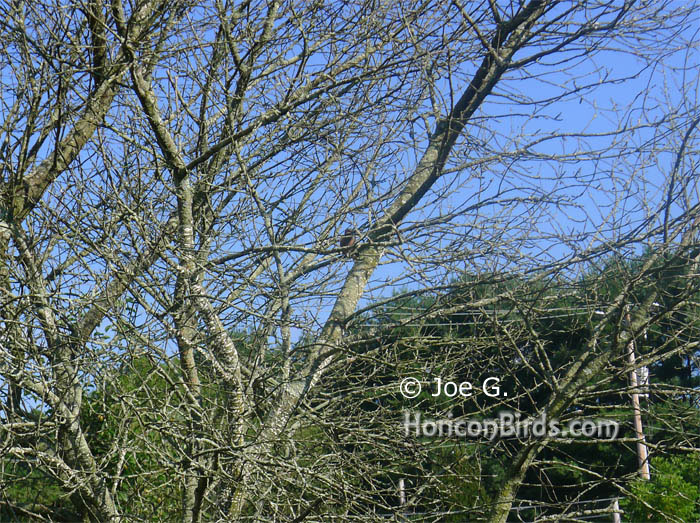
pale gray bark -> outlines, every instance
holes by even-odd
[[[221,518],[290,519],[354,516],[365,506],[397,514],[395,479],[415,466],[426,478],[400,478],[402,506],[422,508],[422,496],[447,494],[451,486],[421,460],[435,449],[406,439],[395,426],[387,382],[427,368],[428,362],[406,360],[407,347],[426,358],[425,346],[445,351],[445,369],[490,368],[518,359],[536,383],[520,395],[547,390],[543,408],[552,416],[564,415],[583,392],[590,393],[590,378],[620,365],[615,348],[670,313],[691,305],[697,268],[697,189],[683,167],[694,159],[697,115],[669,94],[645,120],[636,117],[651,105],[637,97],[627,111],[591,106],[605,117],[579,127],[563,115],[568,105],[627,79],[595,61],[606,47],[651,65],[672,48],[668,37],[691,13],[645,2],[514,2],[398,4],[262,2],[89,2],[78,7],[45,5],[46,15],[21,2],[7,8],[0,31],[15,47],[3,50],[3,72],[20,63],[8,90],[0,148],[5,164],[0,183],[0,379],[8,388],[2,431],[13,457],[37,459],[82,516],[102,521],[136,518],[198,521]],[[546,286],[611,254],[636,250],[647,242],[657,248],[598,319],[587,351],[557,369],[531,325],[553,299]],[[467,311],[475,317],[506,305],[521,314],[523,326],[491,318],[499,349],[489,352],[482,341],[439,340],[416,334],[397,339],[381,323],[396,303],[410,302],[420,292],[436,303],[398,320],[397,329]],[[492,521],[505,521],[518,499],[519,486],[551,441],[544,439],[518,446],[490,512]],[[647,165],[664,146],[679,152],[666,180],[659,182]],[[640,287],[651,289],[627,332],[616,327],[622,311]],[[599,216],[578,201],[588,184],[613,202]],[[564,232],[555,221],[569,210],[584,232]],[[497,295],[483,297],[470,279],[504,285]],[[639,365],[692,349],[689,345],[661,349]],[[656,185],[664,197],[657,201],[628,188]],[[338,241],[347,228],[358,230],[356,244],[346,249]],[[619,208],[638,210],[642,224],[628,225]],[[654,277],[676,287],[675,299],[654,287]],[[348,406],[324,389],[335,386],[355,402]],[[368,376],[342,375],[361,361]],[[377,413],[362,410],[374,399]]]

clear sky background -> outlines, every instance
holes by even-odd
[[[661,223],[665,192],[680,140],[698,104],[699,55],[696,47],[689,49],[685,42],[697,42],[700,28],[696,20],[691,29],[665,42],[666,53],[642,55],[640,43],[632,40],[588,54],[573,52],[554,55],[557,61],[572,60],[558,67],[547,64],[530,66],[531,76],[518,82],[518,92],[502,90],[504,85],[512,89],[512,84],[502,83],[486,100],[473,123],[467,126],[467,140],[477,142],[478,154],[506,154],[506,161],[476,176],[468,171],[447,174],[437,185],[452,192],[449,197],[436,204],[442,209],[452,209],[510,188],[523,196],[535,194],[558,196],[559,204],[540,207],[528,218],[532,231],[522,235],[529,222],[517,219],[527,212],[526,205],[495,206],[480,210],[481,215],[502,224],[517,224],[512,236],[526,236],[528,241],[519,245],[522,254],[530,253],[533,261],[542,264],[561,261],[605,242],[616,242],[638,227],[648,229]],[[500,257],[488,257],[493,269],[522,271],[530,268],[526,258]],[[406,270],[397,262],[383,267],[375,274],[374,283],[383,294],[388,290],[382,285],[387,279],[400,277]],[[400,281],[392,289],[421,288],[422,281]],[[643,244],[635,243],[620,249],[622,255],[642,252]],[[408,219],[418,222],[436,211],[429,206]],[[452,84],[457,97],[472,71],[463,71],[464,80]],[[454,229],[454,234],[474,234],[466,222]],[[683,211],[677,201],[672,207],[672,218]],[[523,154],[516,153],[531,140],[538,140]],[[476,271],[488,267],[466,266],[465,271]],[[446,99],[450,87],[443,81],[442,90]],[[370,293],[364,303],[369,303],[379,295]],[[575,91],[553,103],[565,91]],[[584,264],[573,267],[574,273],[585,268]],[[693,197],[697,201],[698,187],[696,182]],[[543,133],[551,133],[549,139],[541,140]],[[520,71],[512,71],[509,76],[517,76]],[[411,168],[410,157],[404,166]],[[633,132],[619,133],[622,128]]]
[[[698,51],[686,43],[697,43],[699,27],[696,18],[680,35],[667,32],[646,35],[658,41],[617,40],[614,44],[601,38],[596,49],[573,47],[571,51],[554,54],[527,66],[527,78],[518,68],[508,72],[467,125],[459,147],[449,161],[445,175],[401,226],[404,245],[390,249],[383,263],[374,274],[360,307],[398,291],[448,283],[461,273],[497,271],[524,272],[569,258],[605,242],[614,242],[636,227],[658,226],[665,188],[677,147],[690,117],[698,106]],[[380,162],[381,168],[367,173],[378,192],[394,188],[411,173],[427,145],[427,133],[434,131],[435,120],[427,117],[427,127],[419,117],[402,131],[390,158]],[[316,328],[322,325],[347,270],[352,260],[339,260],[316,273],[334,280],[327,294],[294,304],[299,315],[313,316]],[[483,56],[475,53],[474,62],[460,63],[437,79],[435,101],[445,115],[472,78]],[[216,246],[211,259],[253,246],[270,245],[258,218],[251,217],[244,230],[235,220],[220,226],[228,242]],[[96,195],[111,191],[105,180],[119,184],[119,168],[127,173],[139,158],[125,143],[110,148],[118,162],[111,174],[95,159]],[[318,203],[347,193],[360,179],[361,168],[342,160],[337,167],[339,176],[319,189]],[[154,186],[153,201],[161,204],[135,209],[165,222],[175,208],[168,174],[142,171],[163,179]],[[81,198],[89,200],[94,195],[74,183],[70,169],[60,178],[46,198],[47,206],[59,208]],[[183,110],[163,69],[156,72],[163,113],[175,130]],[[351,224],[363,228],[382,213],[384,203],[348,213],[339,225],[339,232]],[[260,179],[260,191],[270,199],[295,185],[295,177]],[[311,247],[317,222],[300,219],[297,246]],[[108,120],[117,127],[128,125],[135,115],[116,104]],[[256,319],[249,308],[231,314],[231,325],[250,328]],[[457,214],[449,223],[430,225],[431,237],[420,233],[425,222],[450,212]],[[77,288],[89,292],[104,269],[97,267]],[[310,60],[309,74],[327,68],[321,52]],[[282,154],[277,172],[283,172],[295,158]],[[621,248],[623,255],[642,251],[640,242]],[[152,132],[133,137],[138,144],[153,142]],[[217,291],[225,295],[227,276],[213,275],[220,285]],[[123,241],[130,256],[134,248],[127,235],[107,241]],[[173,48],[193,35],[173,33]],[[379,135],[383,130],[378,122],[366,121],[365,126]],[[183,75],[178,86],[186,91],[193,78]],[[587,264],[570,267],[567,276],[575,277]],[[167,64],[174,72],[185,66],[171,58]],[[189,13],[195,29],[203,11]],[[80,159],[90,164],[95,151],[86,151]],[[250,95],[264,97],[264,81]],[[453,262],[445,264],[443,254],[456,251]],[[430,112],[427,99],[415,114]],[[435,17],[447,27],[457,22]],[[680,203],[674,204],[672,215],[682,212]],[[291,44],[285,56],[300,50]],[[234,278],[237,261],[228,264]],[[56,263],[67,255],[67,251],[55,256]],[[100,214],[95,198],[92,213]],[[174,133],[177,140],[192,138]],[[643,54],[651,42],[654,51]],[[83,296],[73,301],[78,309]],[[387,82],[403,82],[396,76]],[[288,207],[275,212],[281,217]],[[498,201],[480,205],[491,198]],[[314,217],[322,218],[323,208]],[[268,298],[260,295],[260,305]]]

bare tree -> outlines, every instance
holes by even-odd
[[[502,352],[483,356],[499,366],[516,354],[524,338],[537,344],[537,334],[526,326],[556,298],[541,289],[556,277],[563,281],[610,254],[629,254],[649,244],[655,252],[605,305],[602,321],[593,318],[600,301],[591,300],[589,318],[594,328],[586,351],[554,368],[544,345],[532,355],[533,390],[547,389],[541,408],[562,417],[601,370],[624,366],[624,347],[652,324],[685,307],[696,291],[698,193],[693,172],[698,112],[687,86],[674,85],[678,56],[690,47],[693,7],[654,2],[596,2],[368,3],[222,2],[90,0],[69,5],[18,1],[2,6],[3,168],[0,189],[0,383],[4,386],[2,428],[3,468],[0,483],[40,474],[72,505],[70,516],[102,521],[136,518],[181,520],[346,518],[409,510],[403,503],[440,511],[446,473],[432,469],[424,445],[401,436],[395,404],[383,402],[374,414],[359,413],[350,431],[343,401],[368,390],[362,379],[343,392],[343,368],[372,357],[366,377],[395,378],[391,388],[377,386],[379,396],[393,395],[402,376],[395,364],[406,340],[361,356],[357,348],[385,335],[360,326],[373,311],[411,295],[468,294],[470,311],[508,303],[525,323],[501,328]],[[550,442],[545,439],[505,448],[514,458],[496,497],[473,513],[505,522],[527,473]],[[667,90],[598,107],[599,94],[620,84],[638,87],[641,76],[656,85],[668,78]],[[453,278],[477,274],[479,281],[516,281],[490,297],[469,295],[474,280],[455,284]],[[7,497],[2,505],[24,516],[56,518],[45,504]],[[478,365],[482,348],[459,341],[444,365]],[[409,324],[464,309],[465,303],[437,299],[431,307],[405,319]],[[398,477],[412,464],[423,479],[405,498],[398,493]],[[636,362],[644,366],[695,346],[665,347]],[[639,285],[649,289],[624,329],[619,326]],[[595,118],[580,123],[584,100]],[[611,57],[623,57],[631,64],[617,71]],[[672,62],[669,72],[657,63],[661,56]]]

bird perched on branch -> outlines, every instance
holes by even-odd
[[[348,227],[345,231],[340,238],[340,247],[343,249],[346,256],[350,256],[350,253],[357,242],[358,235],[357,230],[352,227]]]

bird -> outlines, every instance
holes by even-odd
[[[349,255],[350,250],[356,245],[357,239],[357,231],[352,227],[348,227],[342,235],[339,243],[341,248],[344,249],[346,255]]]

